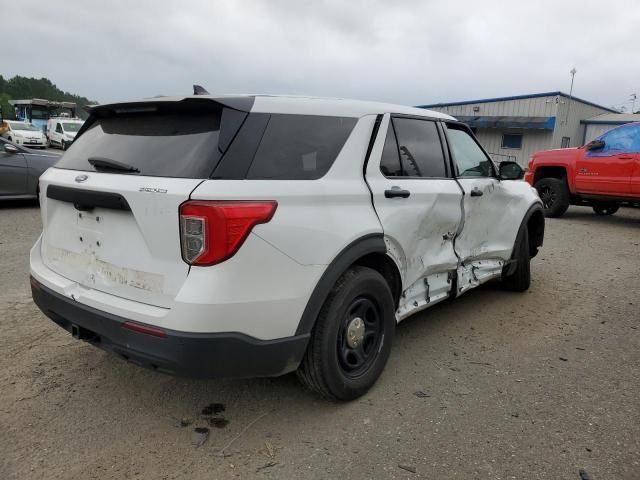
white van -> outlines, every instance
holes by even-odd
[[[47,146],[50,147],[55,146],[59,147],[63,150],[65,150],[70,146],[84,121],[78,118],[62,117],[56,117],[48,119],[46,136],[47,138]]]

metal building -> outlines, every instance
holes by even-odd
[[[474,130],[479,141],[497,162],[505,160],[513,160],[525,167],[532,153],[541,150],[581,146],[585,137],[585,126],[583,121],[604,113],[616,113],[613,110],[558,91],[516,96],[424,105],[418,106],[449,114],[466,123]]]
[[[585,126],[584,133],[583,144],[595,139],[611,129],[624,124],[634,122],[640,122],[640,114],[607,113],[605,113],[582,121],[581,123]]]

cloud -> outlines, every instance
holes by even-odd
[[[615,1],[608,5],[593,1],[483,2],[373,1],[326,1],[306,2],[282,0],[262,1],[130,1],[92,2],[68,0],[61,4],[36,0],[14,4],[4,23],[4,39],[18,39],[2,50],[2,75],[46,76],[63,89],[105,102],[164,94],[189,93],[192,83],[200,83],[213,92],[247,92],[286,93],[348,97],[413,104],[569,89],[569,69],[577,67],[574,95],[607,105],[623,103],[640,88],[640,66],[636,61],[635,35],[640,21],[640,5],[633,1]]]

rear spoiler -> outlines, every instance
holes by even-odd
[[[125,102],[91,106],[84,109],[89,112],[90,116],[80,129],[76,135],[76,139],[92,126],[97,119],[121,114],[150,112],[167,110],[180,111],[208,110],[217,105],[248,114],[253,106],[256,97],[247,95],[227,96],[210,96],[199,94],[194,96],[182,97],[160,97],[131,102]]]

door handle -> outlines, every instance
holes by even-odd
[[[395,186],[390,189],[385,190],[384,194],[386,198],[397,198],[395,197],[403,198],[407,198],[411,195],[409,190],[402,189],[399,187]]]
[[[634,158],[633,156],[620,156],[617,158],[624,160],[630,160]]]
[[[477,187],[475,187],[472,191],[471,189],[470,196],[473,197],[478,197],[482,196],[484,192]]]

